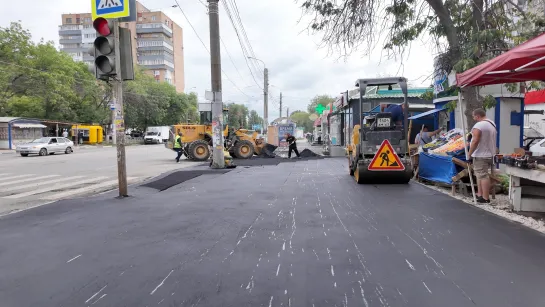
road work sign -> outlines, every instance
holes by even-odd
[[[130,15],[129,4],[129,0],[91,0],[92,4],[92,19],[94,20],[99,17],[108,18],[118,18],[127,17]]]
[[[373,171],[401,171],[406,170],[404,166],[388,140],[384,140],[381,145],[368,167],[368,170]]]

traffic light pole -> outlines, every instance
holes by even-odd
[[[115,41],[114,45],[116,57],[115,58],[115,67],[116,75],[113,79],[113,93],[115,110],[114,123],[116,147],[117,151],[118,182],[119,188],[119,197],[124,197],[128,196],[128,188],[126,166],[125,143],[125,133],[123,107],[123,85],[121,69],[120,48],[120,32],[118,20],[114,20],[114,39]]]
[[[225,168],[223,138],[223,111],[222,94],[221,71],[220,37],[219,28],[218,4],[219,0],[208,0],[209,4],[210,45],[211,63],[211,79],[213,96],[212,107],[213,153],[212,168]]]

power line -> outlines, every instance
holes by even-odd
[[[220,40],[222,44],[224,47],[225,51],[227,54],[232,64],[236,70],[242,80],[244,80],[244,79],[238,68],[235,64],[233,59],[232,59],[231,55],[228,50],[220,35]]]
[[[198,34],[198,33],[194,27],[179,4],[178,0],[174,0],[182,14],[193,30],[195,34],[210,55],[210,51],[205,44]],[[250,96],[241,90],[229,77],[222,68],[221,70],[222,72],[225,76],[237,90],[246,96],[250,98]]]
[[[236,1],[237,0],[225,0],[231,2],[234,9],[235,17],[241,29],[244,38],[248,46],[250,52],[250,56],[254,57],[255,58],[256,57],[249,39],[248,38],[246,31],[241,19]],[[259,66],[252,62],[252,65],[260,74],[261,75],[263,71],[261,70]]]
[[[240,34],[237,28],[229,7],[228,2],[224,2],[225,4],[223,7],[231,23],[239,41],[240,46],[245,60],[245,62],[249,69],[253,79],[257,86],[263,89],[259,84],[257,81],[250,65],[248,62],[248,52],[243,42]]]

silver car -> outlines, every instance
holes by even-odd
[[[41,156],[45,156],[49,154],[62,153],[69,154],[73,152],[72,147],[73,149],[74,143],[70,140],[63,137],[45,137],[36,139],[28,143],[22,144],[17,145],[16,150],[17,153],[24,157],[28,156],[30,154],[37,154]]]

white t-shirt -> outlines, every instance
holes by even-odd
[[[473,129],[477,129],[481,131],[481,135],[479,143],[475,151],[473,152],[472,157],[483,158],[492,158],[496,153],[496,137],[497,133],[495,125],[492,124],[490,120],[482,120],[474,125]]]

